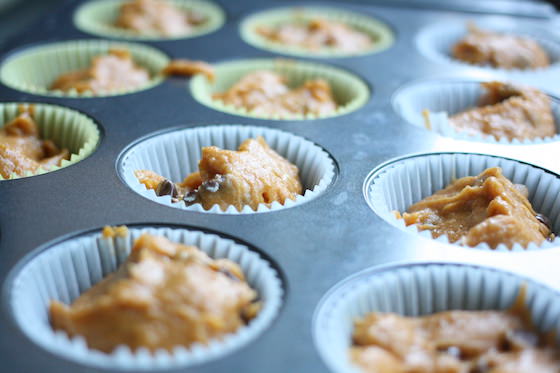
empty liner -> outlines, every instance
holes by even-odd
[[[89,117],[77,111],[68,108],[55,105],[34,103],[0,103],[0,128],[7,124],[19,115],[19,109],[21,105],[33,107],[33,117],[39,130],[39,137],[44,140],[52,140],[60,149],[67,148],[70,152],[70,160],[62,160],[61,165],[53,167],[48,170],[40,169],[35,172],[24,175],[12,174],[9,179],[13,179],[41,174],[62,168],[78,162],[90,155],[96,148],[99,142],[100,136],[100,132],[95,122]],[[4,179],[0,174],[0,181]]]
[[[473,135],[458,131],[448,123],[449,117],[460,112],[477,107],[481,96],[487,91],[481,86],[481,82],[475,81],[445,80],[424,80],[411,83],[403,87],[396,92],[392,99],[393,109],[411,124],[430,130],[440,135],[461,140],[476,141],[501,144],[524,145],[541,144],[559,140],[560,136],[558,135],[541,138],[520,140],[516,139],[511,140],[504,138],[497,139],[490,135]],[[560,133],[560,100],[553,96],[549,95],[557,133]],[[426,128],[423,110],[428,110],[431,129]]]
[[[390,312],[413,317],[449,310],[508,310],[514,303],[523,284],[527,286],[525,304],[530,313],[538,331],[543,333],[553,331],[558,335],[560,322],[560,298],[556,292],[536,282],[514,274],[490,268],[448,263],[436,264],[416,263],[369,269],[348,278],[334,287],[323,297],[316,310],[313,322],[313,333],[315,344],[328,367],[334,372],[362,372],[349,360],[349,349],[352,344],[353,321],[371,312]]]
[[[98,232],[72,237],[31,254],[12,273],[7,296],[10,310],[19,328],[34,342],[51,353],[82,364],[110,369],[137,370],[178,368],[206,362],[229,354],[256,339],[270,324],[277,315],[282,302],[283,288],[277,272],[269,263],[247,247],[216,235],[183,229],[147,228],[130,228],[126,237],[105,238]],[[257,291],[264,306],[255,319],[234,333],[226,335],[220,340],[214,340],[207,345],[197,343],[187,347],[178,346],[171,352],[159,349],[153,356],[147,349],[140,349],[133,352],[126,346],[120,346],[109,354],[88,348],[83,337],[69,338],[65,332],[52,330],[49,321],[49,304],[52,299],[68,304],[119,266],[125,261],[135,240],[143,233],[162,235],[173,241],[196,246],[213,258],[227,258],[239,264],[243,271],[250,286]]]
[[[214,82],[210,82],[204,75],[196,75],[190,82],[191,92],[194,98],[199,102],[216,110],[232,114],[249,117],[272,119],[293,120],[326,118],[346,114],[363,106],[369,100],[369,89],[362,79],[353,74],[342,69],[321,64],[285,59],[251,59],[219,63],[214,65],[216,78]],[[331,114],[318,116],[313,114],[303,115],[296,114],[288,116],[270,116],[248,111],[244,108],[226,105],[223,101],[211,98],[213,94],[227,91],[244,76],[260,70],[266,70],[275,72],[285,77],[290,88],[301,87],[306,81],[314,79],[324,79],[330,84],[334,98],[338,105],[337,110]]]
[[[134,144],[123,153],[118,162],[118,169],[123,181],[138,194],[161,204],[185,210],[215,213],[238,214],[273,211],[294,206],[309,201],[324,192],[334,178],[335,168],[333,160],[322,148],[303,138],[283,131],[263,127],[232,125],[221,125],[186,129],[179,129],[146,138]],[[260,204],[256,212],[246,205],[240,212],[233,206],[229,206],[224,212],[216,204],[209,210],[205,210],[200,203],[187,206],[183,202],[173,203],[169,195],[158,197],[154,190],[148,189],[136,179],[134,171],[144,169],[151,170],[175,182],[182,181],[187,175],[198,170],[198,163],[201,158],[201,147],[216,146],[223,149],[236,150],[244,140],[262,136],[273,150],[298,167],[304,194],[297,196],[296,200],[286,199],[283,205],[276,201],[269,205]]]
[[[259,48],[279,53],[303,57],[321,57],[326,58],[349,57],[379,52],[390,47],[394,41],[394,36],[389,26],[384,23],[369,16],[333,8],[317,7],[289,7],[269,10],[257,13],[246,18],[240,26],[240,31],[242,39],[249,44]],[[287,45],[269,40],[256,31],[261,26],[276,27],[293,22],[306,24],[310,21],[317,19],[340,22],[368,35],[373,41],[371,46],[361,51],[355,52],[342,51],[332,47],[326,47],[316,50],[310,50],[304,47]]]
[[[39,46],[29,47],[11,54],[5,59],[0,67],[0,82],[14,89],[33,94],[51,96],[60,96],[77,98],[90,97],[105,97],[141,91],[152,87],[163,81],[162,69],[168,64],[169,60],[165,54],[154,48],[145,45],[123,42],[117,42],[102,40],[75,40],[48,44]],[[73,71],[88,68],[93,58],[99,55],[107,54],[110,49],[125,49],[130,52],[136,64],[148,70],[151,78],[147,84],[137,88],[115,92],[94,94],[91,90],[81,93],[74,90],[69,91],[53,90],[48,89],[52,83],[62,74]]]
[[[467,176],[476,176],[489,167],[501,167],[504,176],[514,183],[526,185],[529,192],[528,198],[536,212],[543,214],[550,219],[552,231],[556,234],[560,233],[560,179],[557,175],[532,165],[510,159],[487,155],[463,153],[434,153],[414,155],[389,161],[375,169],[369,174],[364,183],[364,195],[369,205],[378,215],[391,224],[405,231],[419,234],[432,240],[431,231],[419,231],[416,225],[405,226],[404,220],[395,218],[393,211],[405,212],[410,206],[444,188],[455,180]],[[526,248],[517,243],[512,247],[511,251],[531,250],[559,246],[560,240],[557,236],[552,242],[545,241],[539,245],[532,243]],[[447,235],[442,235],[435,240],[450,244]],[[478,249],[492,250],[485,242],[474,247]],[[501,243],[495,250],[502,251],[511,250]]]
[[[190,38],[201,36],[219,29],[223,24],[225,20],[225,15],[221,8],[215,4],[209,1],[193,0],[167,0],[167,2],[172,4],[184,11],[193,11],[198,13],[205,17],[205,22],[199,25],[195,26],[187,33],[170,36],[152,33],[144,34],[118,27],[115,24],[119,14],[120,7],[123,3],[130,2],[130,0],[94,0],[86,3],[79,7],[74,16],[74,23],[77,28],[84,32],[98,36],[114,38],[144,40],[168,40]]]
[[[542,73],[553,68],[556,72],[560,65],[560,39],[554,36],[549,30],[511,20],[487,19],[489,20],[476,20],[475,25],[485,30],[529,38],[535,41],[549,54],[550,66],[545,68],[521,70],[523,69],[507,69],[497,68],[490,66],[481,66],[467,63],[452,57],[452,48],[458,42],[468,33],[467,26],[468,22],[457,21],[449,22],[448,21],[437,23],[427,26],[420,32],[416,38],[416,46],[423,55],[433,61],[443,63],[449,63],[461,66],[465,66],[486,69],[507,74],[529,74]]]

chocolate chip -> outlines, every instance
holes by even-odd
[[[542,214],[536,214],[535,217],[538,221],[545,225],[548,229],[552,231],[550,219],[546,216]]]
[[[216,175],[211,179],[202,183],[202,187],[203,187],[208,191],[213,193],[218,191],[220,187],[220,183],[224,182],[224,177],[221,175]]]
[[[159,183],[156,189],[156,194],[157,196],[161,196],[170,195],[175,198],[178,196],[178,192],[176,187],[174,183],[168,179],[164,179],[163,181]]]
[[[190,205],[194,203],[197,199],[197,192],[195,191],[190,191],[186,193],[185,193],[183,197],[183,202],[184,200],[185,204]]]

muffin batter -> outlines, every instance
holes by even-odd
[[[6,179],[15,174],[19,176],[24,176],[29,173],[35,173],[40,167],[47,170],[54,166],[60,166],[62,159],[69,159],[69,153],[68,149],[64,149],[60,150],[51,140],[40,140],[37,125],[33,119],[33,106],[22,106],[19,107],[20,114],[10,122],[0,129],[0,175]]]
[[[211,82],[213,82],[215,78],[214,68],[209,64],[203,61],[196,61],[181,59],[174,59],[164,68],[163,72],[165,75],[169,75],[184,76],[189,77],[193,75],[200,74],[205,75],[207,79]]]
[[[256,302],[257,293],[249,287],[239,266],[228,259],[213,260],[197,248],[172,242],[163,237],[144,234],[136,241],[128,259],[120,268],[84,293],[69,306],[53,300],[50,306],[51,323],[54,329],[66,331],[70,336],[82,335],[89,347],[105,352],[110,352],[120,345],[127,345],[133,350],[143,347],[154,353],[158,349],[170,350],[179,345],[188,346],[196,342],[206,344],[227,334],[234,332],[244,325],[258,313],[260,304]],[[107,237],[112,237],[111,232],[103,233]]]
[[[408,211],[401,215],[407,225],[416,224],[419,230],[430,230],[434,239],[444,234],[449,237],[450,242],[458,242],[472,247],[484,242],[492,248],[496,248],[500,244],[504,244],[510,249],[515,243],[525,247],[531,243],[540,244],[546,239],[553,239],[554,235],[547,223],[547,218],[535,212],[527,198],[528,194],[527,188],[522,185],[515,185],[503,176],[500,168],[495,167],[487,169],[476,177],[465,177],[455,181],[445,188],[409,207]]]
[[[480,107],[467,110],[449,117],[449,124],[458,131],[467,133],[471,135],[490,135],[498,139],[503,138],[510,140],[516,139],[520,140],[542,138],[556,135],[556,127],[549,96],[537,89],[498,82],[488,82],[480,84],[487,92],[480,98]]]
[[[134,31],[140,34],[159,34],[165,36],[169,36],[186,35],[193,32],[194,27],[205,22],[204,17],[196,12],[189,11],[185,11],[164,0],[135,0],[121,4],[119,16],[116,21],[116,26],[122,28]]]
[[[353,336],[353,345],[350,350],[351,359],[363,372],[378,373],[525,373],[533,372],[546,373],[556,373],[560,371],[560,361],[556,352],[539,341],[539,337],[534,331],[529,320],[514,309],[506,312],[494,311],[448,311],[420,317],[405,317],[390,313],[371,313],[356,321]]]
[[[533,69],[546,67],[550,65],[549,57],[544,49],[536,42],[528,38],[481,30],[473,24],[468,24],[469,33],[463,39],[453,46],[452,53],[453,57],[457,59],[471,64],[484,66],[489,65],[493,67],[507,69]]]
[[[334,113],[337,108],[329,83],[322,79],[307,80],[300,88],[291,89],[286,83],[286,79],[278,73],[263,70],[251,73],[243,77],[226,92],[213,94],[213,98],[221,101],[225,104],[245,109],[255,115],[287,117],[294,115],[306,115],[310,114],[320,116]]]
[[[137,65],[132,58],[131,54],[127,50],[113,49],[105,55],[99,55],[93,59],[90,67],[86,69],[65,73],[58,77],[53,83],[49,89],[56,90],[67,91],[74,90],[80,93],[90,91],[95,94],[106,93],[111,93],[140,87],[148,83],[150,79],[150,75],[147,70]]]
[[[199,163],[199,171],[187,176],[182,183],[174,183],[149,170],[139,170],[134,173],[139,181],[144,184],[146,188],[155,190],[157,195],[171,195],[176,202],[183,201],[188,205],[199,203],[207,210],[216,204],[224,211],[232,204],[240,212],[246,204],[256,211],[260,203],[269,204],[276,201],[283,205],[287,198],[295,200],[297,195],[302,194],[302,187],[298,174],[298,168],[272,150],[262,137],[245,140],[237,151],[223,150],[213,146],[202,148],[202,158]]]
[[[257,33],[269,40],[273,42],[289,46],[297,46],[308,50],[312,52],[317,51],[323,48],[332,48],[339,52],[354,53],[362,51],[370,47],[374,43],[368,34],[357,30],[343,23],[319,18],[304,23],[298,22],[294,22],[282,24],[276,27],[261,26],[256,29]]]

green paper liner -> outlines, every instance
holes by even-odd
[[[142,34],[115,26],[115,22],[118,16],[121,4],[131,0],[94,0],[86,3],[77,10],[74,16],[74,23],[77,28],[86,33],[104,37],[141,40],[174,40],[195,37],[210,33],[220,28],[225,23],[225,15],[222,9],[212,2],[199,0],[167,0],[168,2],[185,11],[195,11],[201,14],[205,17],[206,21],[190,30],[188,33],[170,36],[153,33]]]
[[[163,53],[154,48],[139,44],[123,42],[115,42],[103,40],[76,40],[55,43],[34,47],[27,48],[8,57],[0,67],[0,81],[11,88],[33,94],[50,96],[79,97],[107,97],[141,91],[152,87],[163,81],[162,69],[169,63],[169,58]],[[94,94],[91,90],[79,94],[76,90],[71,91],[49,90],[50,85],[62,74],[89,67],[92,59],[97,55],[107,54],[109,49],[128,49],[137,65],[149,70],[152,79],[146,84],[137,88],[112,92]]]
[[[91,155],[98,145],[100,138],[100,132],[95,122],[89,117],[77,111],[65,107],[47,104],[31,103],[0,103],[0,128],[7,124],[19,114],[19,105],[34,105],[34,113],[33,117],[38,126],[40,138],[52,140],[60,149],[65,148],[69,149],[71,159],[62,161],[60,166],[53,167],[48,170],[40,169],[36,172],[23,175],[14,174],[8,179],[14,179],[47,173],[74,164]],[[5,180],[1,175],[0,180]]]
[[[390,47],[394,42],[395,37],[390,27],[384,23],[371,17],[334,8],[314,7],[292,8],[281,8],[260,12],[251,16],[244,20],[240,27],[240,33],[243,40],[249,44],[255,47],[283,54],[305,57],[320,57],[327,58],[356,56],[377,53]],[[256,32],[256,28],[263,26],[275,27],[285,23],[301,22],[305,23],[318,18],[341,22],[357,30],[365,33],[371,37],[373,41],[371,46],[361,51],[355,52],[349,52],[341,51],[331,47],[326,47],[316,50],[312,50],[299,46],[292,46],[272,41]]]
[[[356,110],[364,105],[369,100],[369,89],[363,80],[353,74],[341,69],[321,64],[283,59],[252,59],[248,60],[237,60],[214,65],[216,78],[214,82],[210,82],[205,76],[197,75],[191,81],[190,86],[193,97],[199,102],[216,110],[232,114],[248,117],[283,120],[306,119],[315,119],[339,116]],[[320,78],[324,79],[330,84],[334,98],[338,105],[337,110],[331,114],[317,116],[313,114],[304,115],[298,114],[287,116],[269,116],[248,111],[242,108],[224,104],[221,100],[213,99],[212,94],[219,92],[224,92],[244,76],[259,70],[267,70],[276,72],[285,77],[290,88],[295,88],[301,86],[308,80]]]

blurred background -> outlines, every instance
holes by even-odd
[[[532,17],[551,17],[554,11],[560,9],[560,0],[552,0],[548,1],[540,0],[343,0],[358,3],[366,3],[385,4],[395,6],[412,6],[420,8],[424,7],[465,11],[489,11],[501,14],[520,14]],[[48,10],[64,3],[81,0],[0,0],[0,47],[11,36],[33,25],[34,20],[43,15],[48,14]],[[302,2],[298,0],[292,2],[295,6]],[[560,17],[558,23],[560,29]]]

